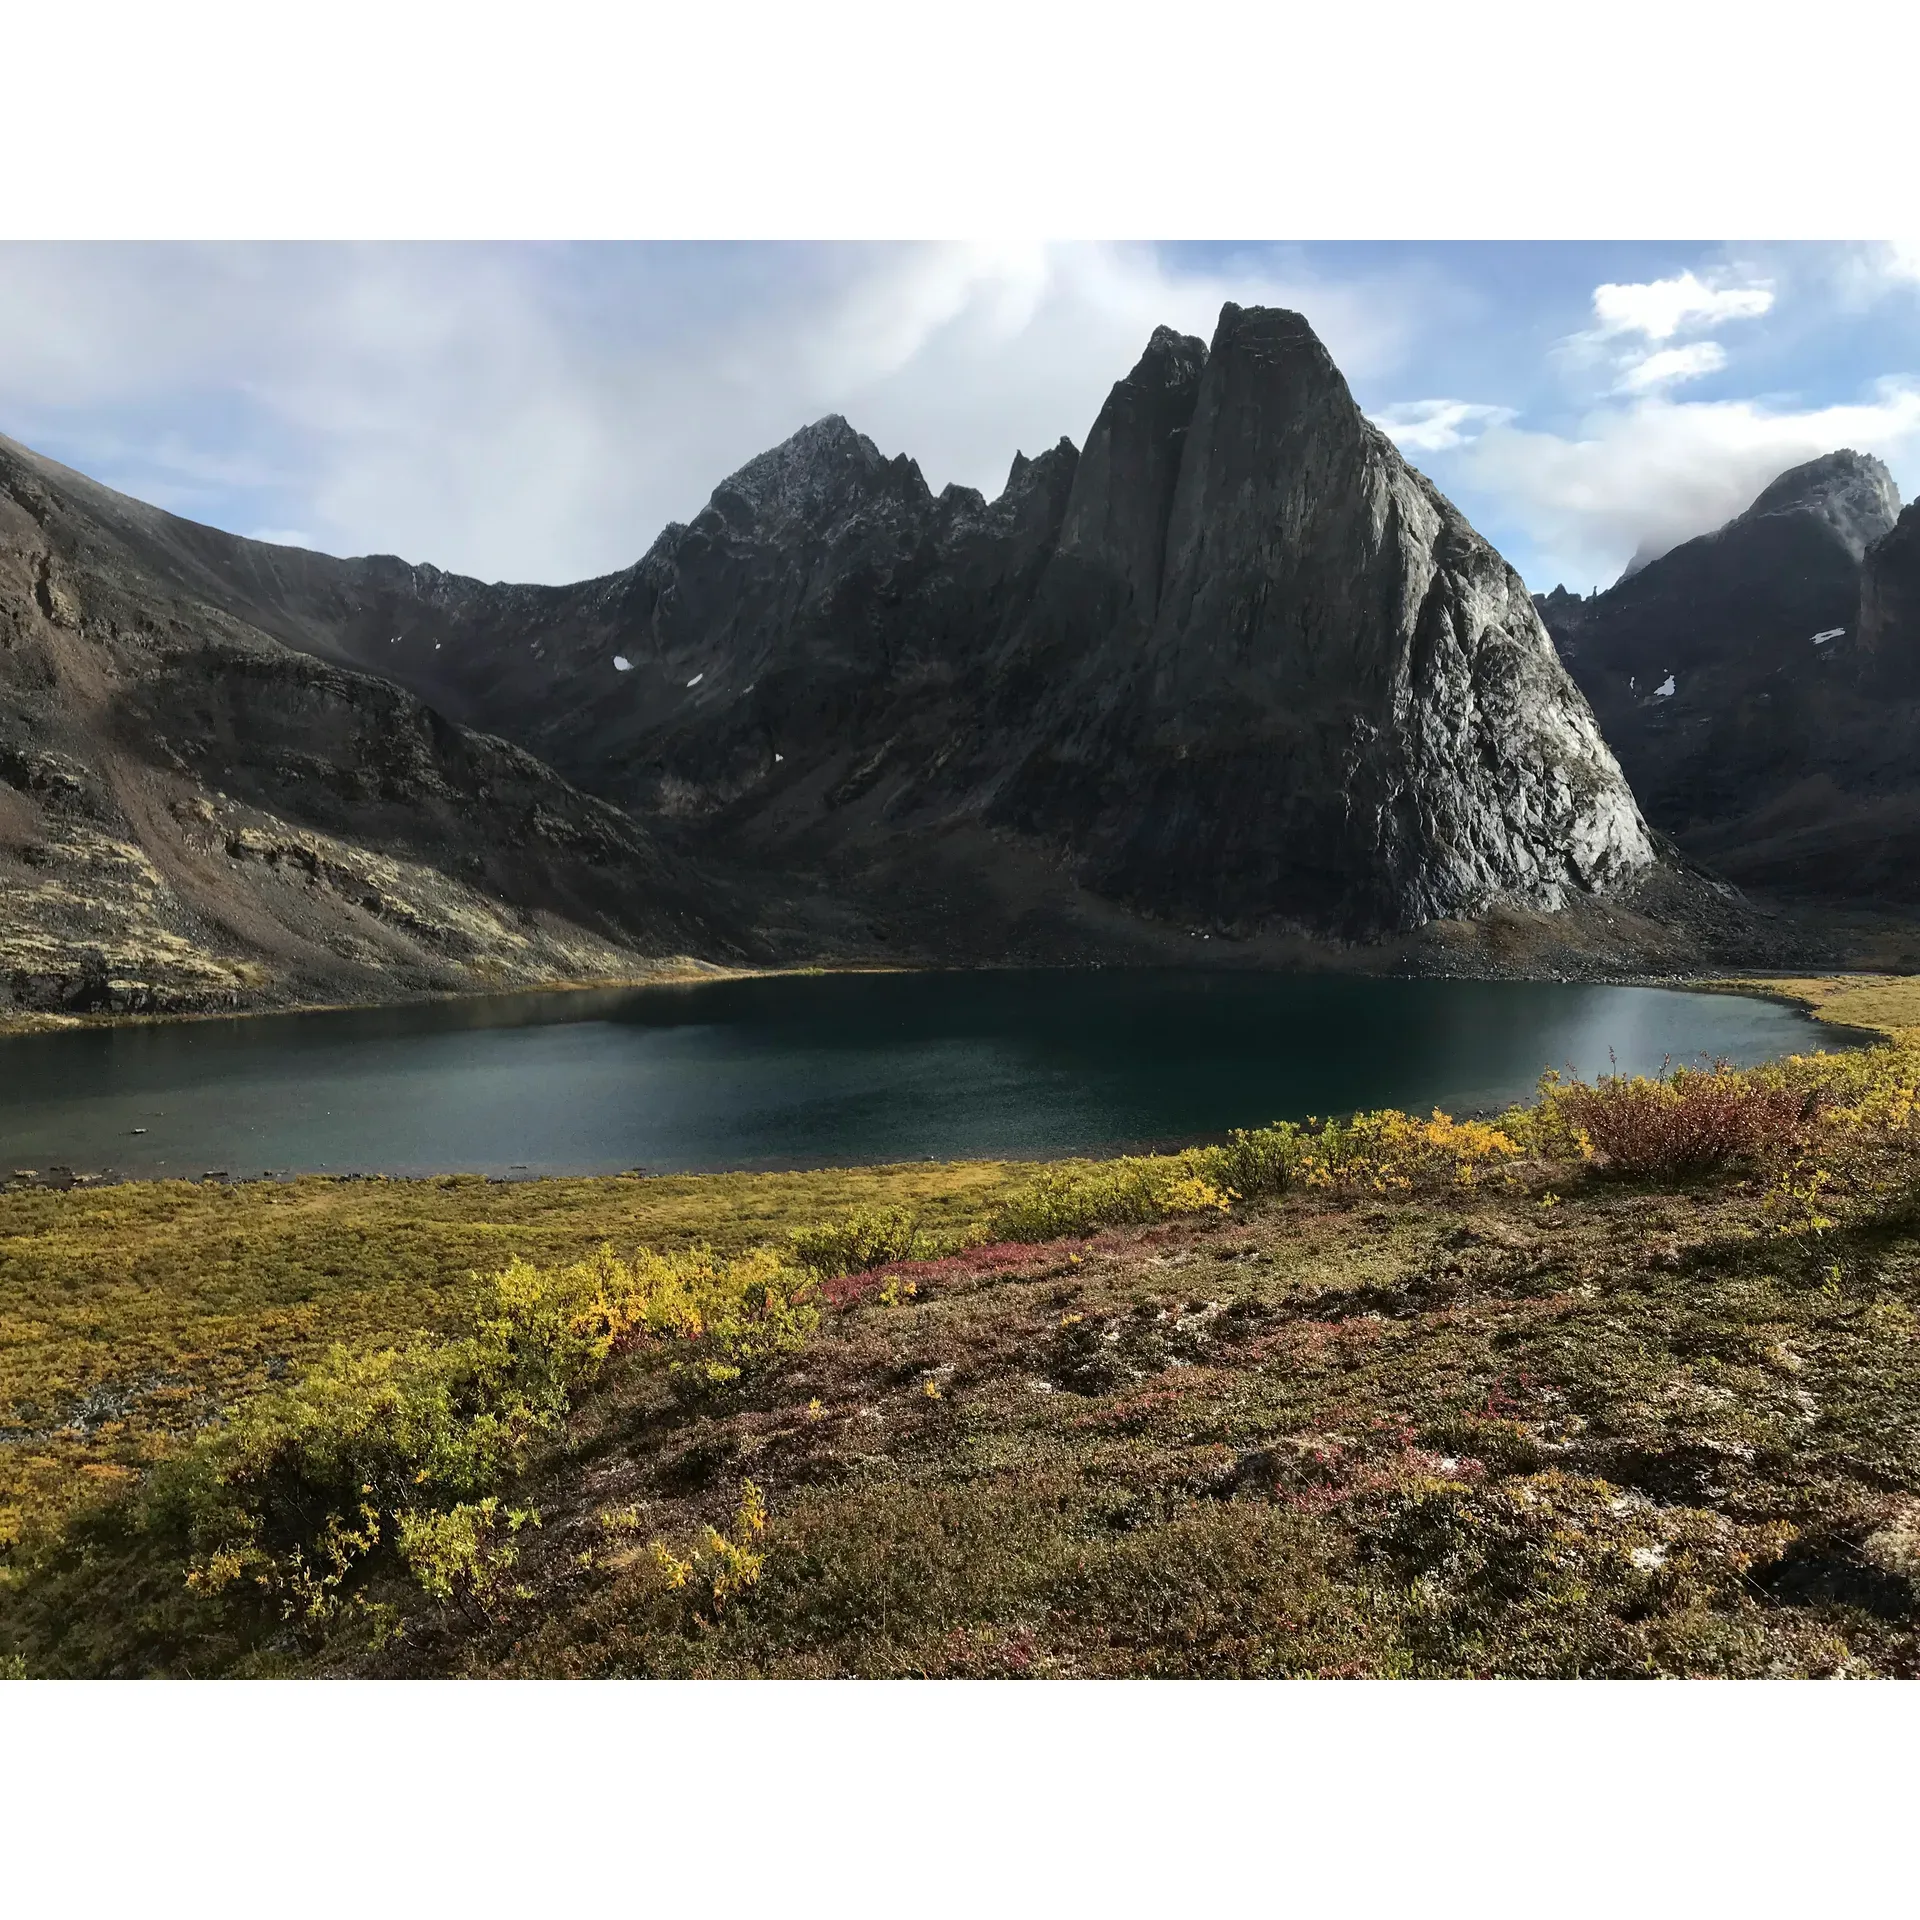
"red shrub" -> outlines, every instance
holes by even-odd
[[[940,1259],[900,1261],[832,1278],[823,1283],[822,1294],[829,1305],[843,1311],[883,1292],[891,1285],[905,1293],[909,1287],[922,1294],[933,1287],[972,1280],[1038,1272],[1058,1262],[1065,1248],[1082,1245],[1078,1240],[1047,1243],[1002,1242],[971,1248]]]
[[[1591,1086],[1576,1081],[1556,1089],[1551,1098],[1563,1117],[1582,1132],[1613,1169],[1635,1176],[1669,1176],[1702,1170],[1738,1157],[1753,1157],[1788,1151],[1800,1140],[1808,1114],[1804,1095],[1787,1087],[1765,1083],[1720,1063],[1705,1071],[1682,1070],[1655,1078],[1610,1075]]]

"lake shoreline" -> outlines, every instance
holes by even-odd
[[[1490,1119],[1532,1096],[1543,1064],[1586,1076],[1639,1072],[1722,1057],[1739,1064],[1873,1043],[1896,1027],[1862,997],[1905,990],[1887,979],[1576,982],[1346,976],[1233,968],[932,970],[895,967],[764,971],[648,980],[641,985],[704,988],[659,1000],[623,983],[544,994],[463,995],[337,1011],[336,1019],[95,1022],[13,1049],[0,1184],[20,1191],[156,1182],[242,1186],[299,1178],[431,1180],[460,1174],[514,1187],[544,1180],[741,1172],[791,1173],[1013,1157],[1038,1162],[1174,1152],[1243,1126],[1389,1107]],[[1733,998],[1779,1010],[1736,1015]]]
[[[1057,963],[1043,968],[1022,962],[976,966],[848,961],[789,966],[731,967],[689,959],[683,964],[651,973],[567,979],[505,988],[406,994],[363,1000],[294,999],[282,1003],[156,1011],[0,1011],[0,1040],[54,1033],[261,1019],[290,1015],[361,1012],[528,998],[551,994],[695,986],[743,980],[866,975],[927,974],[971,975],[1031,971],[1142,972],[1170,970],[1167,961]],[[1824,970],[1800,976],[1769,971],[1623,972],[1589,976],[1551,970],[1517,973],[1473,969],[1400,972],[1359,967],[1267,966],[1224,959],[1196,963],[1194,972],[1229,974],[1260,973],[1519,982],[1650,988],[1749,995],[1800,1008],[1822,1022],[1861,1035],[1894,1038],[1902,1028],[1920,1029],[1920,977],[1877,970]],[[1899,1020],[1844,1018],[1828,1010],[1836,997],[1864,988],[1900,990],[1911,983],[1912,1005]]]
[[[366,1012],[565,993],[681,987],[748,979],[939,970],[854,963],[833,966],[731,967],[688,959],[686,964],[649,973],[569,978],[510,987],[415,993],[365,1000],[293,1000],[257,1005],[148,1011],[126,1010],[75,1012],[24,1011],[0,1012],[0,1039],[51,1033],[259,1019],[305,1014]]]

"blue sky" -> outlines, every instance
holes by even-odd
[[[348,553],[388,551],[488,578],[562,580],[615,570],[640,556],[666,520],[689,518],[724,474],[811,419],[841,411],[888,453],[912,453],[935,488],[952,479],[997,492],[1014,452],[1083,437],[1104,395],[1161,321],[1207,335],[1223,299],[1284,304],[1305,312],[1341,364],[1359,401],[1535,586],[1606,584],[1637,549],[1668,546],[1737,513],[1777,470],[1841,444],[1881,453],[1908,498],[1920,488],[1920,246],[1889,244],[1392,243],[1171,246],[990,244],[0,245],[0,430],[128,492],[230,530]]]

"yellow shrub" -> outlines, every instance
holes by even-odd
[[[811,1286],[768,1248],[725,1260],[705,1248],[622,1260],[605,1248],[588,1260],[548,1269],[517,1260],[485,1285],[468,1334],[360,1355],[341,1348],[289,1386],[261,1395],[158,1471],[142,1498],[146,1528],[181,1539],[187,1591],[212,1604],[258,1606],[318,1633],[367,1604],[360,1577],[376,1560],[398,1563],[433,1598],[485,1609],[501,1595],[518,1550],[511,1536],[538,1516],[501,1505],[500,1490],[525,1466],[531,1444],[557,1430],[578,1390],[596,1375],[616,1346],[658,1353],[678,1388],[705,1391],[800,1345],[819,1320]],[[739,1538],[708,1551],[721,1597],[751,1582],[751,1549]]]
[[[730,1534],[708,1525],[684,1558],[657,1538],[649,1543],[648,1554],[661,1589],[686,1596],[694,1615],[711,1619],[760,1580],[766,1552],[756,1544],[764,1534],[767,1516],[763,1495],[754,1481],[746,1480],[743,1485]]]
[[[442,1602],[457,1601],[486,1609],[505,1589],[507,1575],[519,1556],[515,1536],[523,1526],[540,1524],[536,1511],[503,1508],[496,1496],[489,1496],[477,1502],[460,1503],[445,1511],[407,1509],[396,1515],[398,1553],[424,1591]]]
[[[1518,1155],[1520,1148],[1505,1130],[1477,1120],[1457,1121],[1437,1109],[1424,1121],[1393,1109],[1358,1114],[1346,1122],[1331,1121],[1299,1133],[1293,1174],[1305,1187],[1386,1196],[1410,1193],[1416,1185],[1474,1184],[1489,1167]]]
[[[1092,1166],[1048,1168],[1000,1207],[988,1229],[995,1239],[1036,1242],[1102,1227],[1228,1209],[1232,1196],[1205,1175],[1195,1154],[1158,1157],[1126,1157]]]
[[[500,1279],[500,1296],[526,1319],[553,1322],[550,1343],[560,1354],[563,1371],[595,1368],[614,1347],[699,1348],[677,1361],[682,1370],[717,1381],[732,1379],[758,1363],[796,1350],[817,1327],[819,1312],[812,1282],[784,1265],[777,1249],[762,1247],[729,1259],[699,1245],[663,1255],[642,1249],[628,1262],[605,1246],[589,1259],[558,1269],[539,1269],[517,1260]]]
[[[789,1237],[797,1262],[823,1279],[832,1279],[908,1258],[915,1251],[915,1219],[905,1208],[854,1208],[836,1220],[792,1231]]]

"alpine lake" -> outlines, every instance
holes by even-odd
[[[0,1172],[62,1168],[134,1178],[335,1174],[702,1172],[1159,1149],[1270,1121],[1384,1106],[1465,1114],[1497,1110],[1529,1096],[1543,1070],[1647,1072],[1719,1058],[1740,1066],[1846,1039],[1790,1007],[1746,995],[1654,987],[1186,970],[1042,970],[794,975],[432,1001],[396,1007],[88,1027],[0,1038]]]

